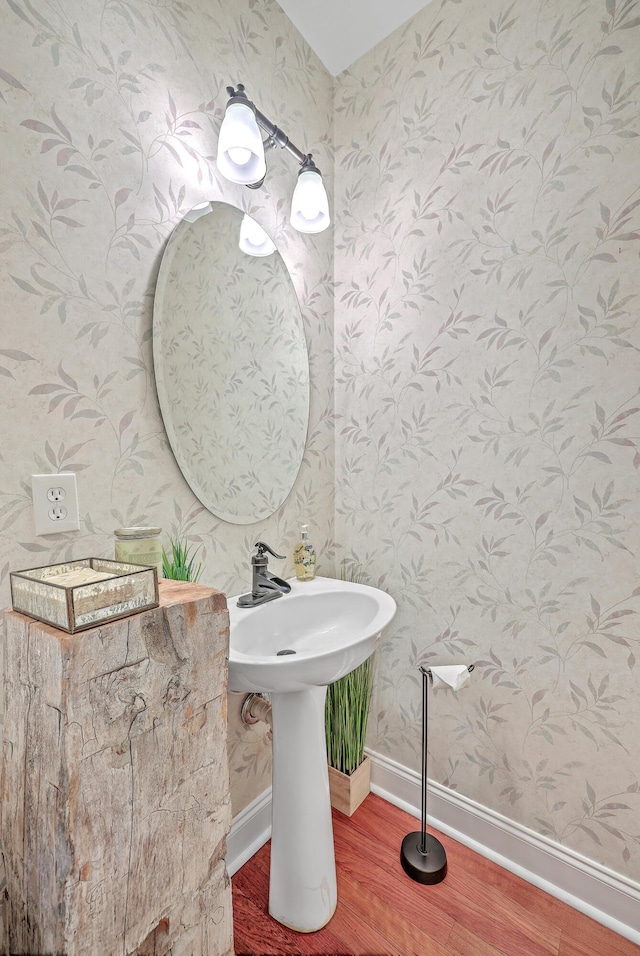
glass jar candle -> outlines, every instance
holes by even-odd
[[[127,563],[153,566],[157,568],[159,577],[163,576],[161,533],[162,529],[157,527],[133,527],[114,530],[115,542],[115,560]]]

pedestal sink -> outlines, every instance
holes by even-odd
[[[374,652],[384,628],[395,616],[396,602],[382,590],[354,583],[320,577],[308,582],[291,581],[292,592],[270,603],[253,608],[237,608],[235,598],[229,599],[230,629],[229,690],[271,693],[273,733],[272,825],[269,912],[274,919],[299,932],[314,932],[331,920],[337,901],[336,879],[324,725],[326,685],[350,672]]]

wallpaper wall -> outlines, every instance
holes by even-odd
[[[474,660],[478,667],[465,693],[434,695],[431,772],[437,780],[637,880],[640,876],[637,677],[640,537],[637,275],[640,230],[638,62],[639,0],[436,1],[338,79],[335,104],[338,167],[336,263],[337,536],[346,558],[395,595],[400,609],[381,656],[370,743],[406,766],[419,767],[419,663]],[[130,0],[6,0],[0,36],[0,287],[3,305],[0,374],[2,397],[0,587],[8,605],[8,570],[86,554],[111,554],[114,526],[156,523],[201,545],[206,582],[234,594],[246,587],[250,547],[259,535],[289,554],[283,573],[292,574],[291,551],[301,520],[309,521],[324,573],[333,570],[333,427],[332,232],[304,238],[286,224],[292,168],[276,154],[265,189],[254,194],[219,179],[212,159],[227,83],[243,80],[264,111],[316,153],[329,173],[334,85],[274,0],[171,0],[161,5]],[[295,280],[311,359],[311,423],[303,468],[288,501],[272,518],[253,526],[227,525],[204,510],[186,485],[168,448],[154,390],[150,341],[153,290],[163,243],[190,206],[219,197],[248,209],[275,237]],[[59,470],[78,472],[82,532],[44,538],[33,535],[29,475]],[[269,748],[260,733],[238,725],[239,699],[231,698],[230,754],[234,812],[269,784]]]
[[[293,574],[291,554],[301,520],[310,522],[325,573],[333,561],[333,426],[332,233],[306,238],[288,226],[288,202],[297,171],[285,156],[270,154],[267,186],[256,193],[220,180],[213,160],[228,84],[242,81],[267,115],[276,118],[292,139],[316,153],[331,190],[332,80],[273,0],[169,0],[161,4],[136,0],[6,0],[0,19],[0,296],[3,304],[0,367],[2,406],[0,563],[2,605],[9,604],[8,571],[71,557],[112,554],[114,527],[156,524],[201,546],[204,582],[236,595],[250,583],[249,553],[260,537],[289,556],[278,572]],[[251,526],[230,525],[207,513],[184,482],[166,442],[154,387],[151,344],[153,290],[162,248],[173,227],[193,205],[219,197],[245,208],[274,236],[291,271],[301,305],[311,362],[311,418],[304,464],[289,499],[272,518]],[[30,475],[61,470],[77,472],[81,515],[80,533],[35,537],[30,496]],[[260,732],[239,725],[240,698],[231,698],[230,755],[233,804],[236,812],[270,784],[269,748]]]
[[[345,544],[345,558],[363,565],[372,581],[393,593],[400,609],[380,658],[369,744],[415,771],[419,768],[420,664],[477,662],[470,686],[458,695],[440,691],[433,695],[430,773],[436,780],[626,875],[640,881],[639,625],[640,489],[638,266],[640,231],[639,5],[638,0],[435,1],[339,78],[336,97],[336,274],[337,540]]]

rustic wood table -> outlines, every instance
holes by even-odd
[[[224,956],[233,952],[231,896],[224,858],[230,821],[229,779],[226,751],[226,681],[229,630],[225,596],[219,591],[185,582],[161,581],[160,607],[72,635],[12,611],[6,612],[5,705],[1,793],[1,834],[6,864],[7,896],[4,917],[4,951],[14,954],[97,956]]]

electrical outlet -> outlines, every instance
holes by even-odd
[[[51,520],[56,521],[65,520],[69,514],[65,506],[54,506],[49,509],[48,515]]]
[[[76,479],[75,473],[60,473],[51,475],[31,475],[35,530],[37,536],[79,530],[79,512]]]

